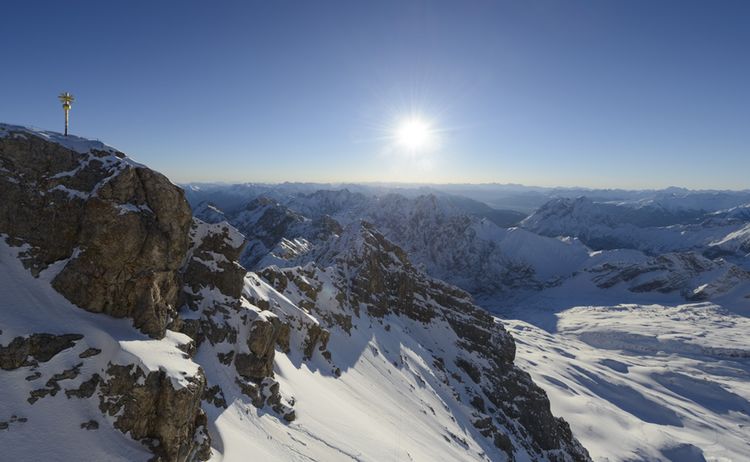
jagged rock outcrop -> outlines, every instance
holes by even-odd
[[[162,175],[132,161],[122,153],[101,143],[47,132],[37,132],[14,126],[0,125],[0,220],[0,233],[7,234],[16,245],[26,244],[23,263],[36,274],[56,262],[68,259],[53,281],[54,287],[73,303],[86,310],[133,319],[134,326],[153,337],[162,337],[170,318],[174,316],[180,285],[178,272],[188,247],[187,233],[192,215],[182,191]]]
[[[246,341],[247,351],[236,354],[234,363],[236,370],[242,377],[256,381],[260,381],[267,377],[273,376],[273,362],[277,343],[281,333],[282,325],[281,321],[275,316],[268,316],[256,319],[251,325]]]
[[[285,268],[268,267],[261,274],[263,279],[286,297],[321,321],[327,329],[345,335],[364,318],[389,326],[384,330],[390,333],[390,322],[404,323],[402,329],[419,340],[442,382],[456,397],[465,396],[471,406],[470,416],[475,429],[512,460],[516,452],[525,451],[542,460],[563,461],[568,460],[589,461],[587,451],[577,442],[565,421],[552,415],[548,399],[543,390],[534,384],[529,375],[514,366],[515,344],[500,322],[473,303],[469,295],[460,289],[424,275],[412,265],[403,250],[389,241],[369,223],[350,225],[334,245],[319,253],[316,262],[303,267]],[[336,355],[327,354],[336,375],[340,374]],[[434,337],[435,332],[447,329],[437,341]],[[446,349],[445,339],[452,339],[451,350]]]
[[[183,462],[208,459],[211,453],[206,416],[200,406],[206,383],[202,372],[187,378],[188,384],[176,387],[163,371],[155,371],[147,374],[141,369],[135,366],[111,365],[106,372],[105,378],[99,381],[101,411],[115,418],[114,424],[116,428],[147,445],[158,456],[157,460]]]
[[[249,397],[255,406],[262,407],[268,404],[287,421],[294,420],[294,411],[284,403],[279,391],[279,385],[273,378],[273,365],[277,346],[288,344],[289,327],[271,312],[250,304],[242,296],[246,271],[237,261],[245,245],[245,239],[237,230],[226,222],[207,223],[195,217],[190,233],[191,245],[183,272],[185,305],[175,326],[193,338],[199,346],[203,345],[205,349],[213,349],[216,361],[228,368],[233,366],[236,377],[230,387],[237,386],[240,391]],[[212,403],[222,403],[222,399],[214,398],[225,393],[220,384],[211,384]]]
[[[245,244],[245,239],[232,226],[225,222],[209,224],[195,218],[192,223],[190,232],[191,248],[188,254],[187,263],[182,272],[184,284],[192,288],[195,293],[202,286],[214,287],[227,296],[237,299],[241,296],[244,276],[247,271],[237,262]]]
[[[247,237],[248,244],[241,257],[241,263],[249,269],[259,269],[272,264],[292,261],[309,253],[317,242],[325,241],[341,232],[341,225],[328,215],[321,215],[313,219],[307,218],[270,198],[262,196],[251,201],[242,209],[227,215],[226,219]],[[218,219],[218,215],[205,205],[197,207],[196,213],[209,219]]]

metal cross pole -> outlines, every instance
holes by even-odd
[[[58,97],[62,104],[65,114],[65,128],[64,135],[67,136],[68,134],[69,116],[69,112],[71,108],[71,104],[75,98],[68,92],[62,92]]]

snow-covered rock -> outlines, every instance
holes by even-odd
[[[743,227],[731,232],[724,236],[714,241],[709,243],[709,249],[714,250],[718,250],[732,254],[737,254],[748,258],[750,255],[750,222]],[[748,221],[750,221],[750,217],[748,217]]]
[[[243,210],[228,215],[228,220],[248,237],[249,243],[241,262],[251,269],[259,269],[269,265],[290,266],[303,264],[316,259],[316,251],[341,232],[341,227],[363,219],[372,223],[389,239],[404,249],[413,261],[431,275],[454,284],[475,294],[490,294],[521,288],[540,288],[571,275],[588,256],[588,249],[575,239],[561,239],[545,237],[517,228],[502,228],[490,220],[468,214],[451,202],[434,195],[427,195],[410,198],[396,194],[372,197],[341,190],[299,194],[285,200],[285,204],[263,197],[251,201]]]
[[[193,213],[194,217],[198,218],[203,221],[207,223],[217,223],[228,220],[227,219],[223,211],[222,211],[216,206],[210,202],[203,202],[193,209]]]
[[[589,267],[585,271],[592,274],[592,280],[599,288],[608,288],[623,285],[633,292],[678,293],[691,302],[712,299],[737,290],[750,297],[750,273],[724,260],[712,260],[695,253],[669,253],[635,262],[630,261],[622,262],[615,258]]]
[[[169,318],[173,316],[179,292],[178,271],[187,248],[187,234],[191,213],[182,191],[162,175],[132,161],[121,152],[97,142],[5,125],[0,126],[0,197],[0,232],[8,235],[14,245],[28,245],[22,256],[25,265],[37,274],[55,262],[67,260],[52,281],[54,287],[76,305],[93,312],[103,312],[112,316],[132,318],[136,327],[155,337],[163,336]]]

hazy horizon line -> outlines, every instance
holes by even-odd
[[[223,185],[227,186],[244,185],[274,186],[291,185],[313,185],[344,186],[350,185],[355,186],[408,187],[416,188],[431,187],[497,187],[544,190],[576,190],[599,191],[646,192],[665,192],[671,190],[699,193],[724,192],[743,193],[750,193],[750,188],[692,188],[672,185],[664,187],[650,187],[638,188],[616,187],[566,186],[542,186],[519,183],[483,182],[474,183],[468,182],[443,183],[435,182],[410,182],[388,181],[282,181],[275,182],[271,181],[229,181],[217,180],[215,181],[176,181],[176,185],[210,185],[214,186]]]

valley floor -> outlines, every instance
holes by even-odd
[[[535,381],[547,391],[551,401],[553,413],[566,419],[579,439],[596,461],[750,461],[750,319],[712,303],[680,304],[635,304],[575,306],[561,310],[554,298],[528,300],[522,309],[506,309],[505,324],[517,341],[517,365],[532,374]],[[745,307],[748,301],[739,301]]]

